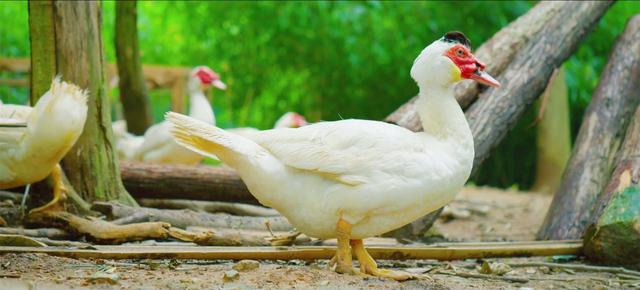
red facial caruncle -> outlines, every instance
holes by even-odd
[[[451,59],[454,64],[460,69],[461,77],[467,79],[473,79],[486,85],[496,87],[501,84],[484,71],[486,65],[476,59],[467,47],[461,44],[456,44],[445,52],[445,56]]]
[[[220,80],[220,76],[216,73],[207,67],[201,67],[196,71],[195,76],[199,78],[202,83],[203,84],[208,85],[212,85],[219,89],[223,90],[226,89],[226,84],[225,84]]]
[[[203,84],[211,84],[215,79],[219,79],[219,75],[218,75],[214,72],[206,67],[202,67],[196,71],[195,76],[196,76],[200,79]]]
[[[300,127],[304,126],[308,124],[306,120],[302,115],[295,113],[294,112],[292,117],[294,121],[295,126]]]

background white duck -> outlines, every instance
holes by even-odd
[[[304,117],[298,113],[294,112],[287,112],[281,116],[275,123],[273,129],[284,128],[296,128],[304,126],[308,124],[308,123]],[[229,132],[236,134],[242,135],[254,133],[259,131],[258,129],[251,127],[240,127],[236,128],[225,129]]]
[[[5,120],[1,123],[22,123],[27,125],[22,127],[0,126],[0,189],[12,188],[29,184],[42,180],[51,174],[54,181],[54,199],[47,204],[31,211],[31,212],[49,210],[60,200],[64,198],[64,189],[61,178],[61,170],[58,164],[64,156],[77,140],[83,129],[87,114],[87,93],[74,85],[62,82],[57,77],[52,83],[50,90],[43,95],[34,107],[3,104],[0,108],[0,120]]]
[[[450,202],[468,179],[474,158],[473,138],[463,112],[453,96],[452,85],[463,79],[474,79],[489,85],[498,86],[498,82],[484,72],[484,66],[471,54],[469,41],[461,32],[450,32],[424,49],[414,62],[410,73],[420,88],[419,110],[424,132],[415,133],[404,128],[383,122],[360,120],[346,120],[317,123],[295,129],[273,129],[242,137],[180,114],[169,112],[166,118],[174,124],[173,134],[179,144],[206,155],[215,154],[226,164],[236,169],[252,194],[263,204],[279,211],[299,230],[309,236],[338,239],[338,249],[332,261],[339,273],[354,273],[351,258],[353,253],[359,260],[362,273],[402,280],[410,278],[408,273],[379,269],[363,246],[362,239],[394,230]]]
[[[154,125],[145,132],[144,137],[139,137],[129,134],[116,142],[120,157],[146,162],[163,163],[197,164],[202,161],[203,157],[176,144],[169,132],[172,126],[169,122],[165,121]],[[207,99],[204,90],[211,86],[215,87],[222,90],[226,89],[226,85],[221,81],[219,75],[209,68],[205,66],[198,66],[190,72],[189,79],[187,83],[189,95],[189,104],[190,116],[204,122],[215,125],[215,117],[211,105]]]
[[[144,141],[144,137],[135,135],[128,132],[126,120],[119,120],[112,123],[112,130],[115,141],[117,154],[121,160],[129,160],[133,159],[134,154],[137,149],[141,146]]]

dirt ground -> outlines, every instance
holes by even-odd
[[[5,254],[0,256],[0,289],[259,289],[502,289],[640,289],[640,281],[621,275],[597,272],[582,272],[575,270],[552,267],[511,267],[504,276],[493,275],[489,278],[467,278],[450,275],[456,273],[477,274],[482,261],[472,260],[449,262],[441,262],[430,260],[408,261],[379,261],[380,267],[398,269],[427,276],[419,279],[401,282],[369,277],[342,275],[326,270],[326,260],[311,262],[295,261],[261,261],[255,269],[240,271],[233,270],[235,261],[155,260],[100,260],[74,259],[54,257],[43,254]],[[481,241],[532,240],[551,200],[550,195],[529,194],[480,188],[464,190],[452,205],[457,214],[443,218],[436,223],[435,230],[447,239],[454,241]],[[506,264],[540,262],[550,262],[550,257],[531,258],[492,259],[488,261]],[[581,264],[580,260],[573,260],[571,264]]]

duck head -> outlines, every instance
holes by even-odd
[[[287,112],[276,121],[274,128],[295,128],[304,126],[308,124],[308,123],[305,118],[301,115],[297,113],[293,112]]]
[[[212,86],[221,90],[225,90],[227,86],[225,83],[220,80],[220,76],[210,68],[206,66],[200,66],[193,68],[189,75],[189,84],[188,84],[191,89],[196,89],[203,90],[208,88]]]
[[[471,79],[486,85],[496,87],[500,86],[499,82],[489,75],[485,70],[485,65],[474,56],[471,52],[471,44],[467,37],[461,32],[449,32],[425,48],[415,60],[411,70],[411,76],[417,82],[419,86],[432,86],[436,85],[448,87],[464,79]]]

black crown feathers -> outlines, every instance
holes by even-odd
[[[443,41],[453,43],[459,43],[465,46],[470,49],[471,49],[471,43],[469,39],[461,32],[457,31],[453,31],[445,34],[442,39]]]

